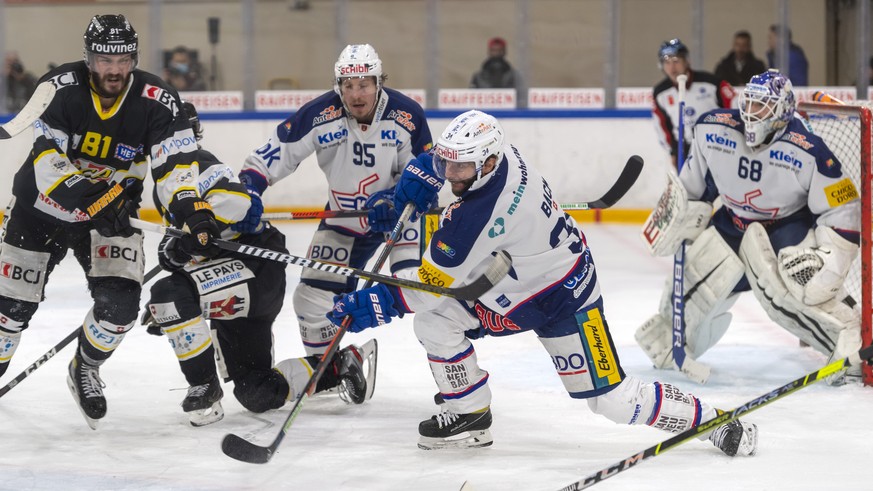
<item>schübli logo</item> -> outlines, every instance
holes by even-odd
[[[99,44],[95,42],[91,46],[90,51],[95,53],[112,54],[122,54],[133,53],[137,51],[137,43],[121,44]]]

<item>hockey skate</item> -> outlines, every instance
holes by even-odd
[[[752,456],[756,453],[758,432],[756,424],[746,423],[739,420],[736,420],[716,428],[710,435],[709,439],[713,444],[727,455],[732,457],[737,456]]]
[[[418,447],[425,450],[431,450],[453,448],[473,448],[490,446],[493,442],[489,429],[492,422],[490,407],[482,411],[466,414],[457,414],[449,410],[444,410],[439,414],[433,416],[429,419],[421,422],[419,426],[420,439],[418,443]]]
[[[337,356],[339,384],[337,388],[339,396],[343,401],[349,404],[361,404],[372,397],[375,387],[378,350],[378,345],[376,339],[371,339],[360,347],[350,345],[340,351]],[[367,366],[366,373],[364,367],[365,361]]]
[[[184,411],[189,417],[190,425],[197,427],[204,426],[221,420],[224,416],[224,412],[220,401],[223,396],[223,392],[217,377],[213,377],[210,381],[205,384],[193,386],[189,387],[187,394],[181,405]]]
[[[99,375],[99,367],[85,363],[78,350],[68,368],[68,386],[89,427],[93,430],[97,429],[98,420],[105,416],[107,409],[106,401],[102,390],[105,386]]]

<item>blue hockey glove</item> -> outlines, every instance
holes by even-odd
[[[266,179],[260,174],[250,170],[242,170],[239,175],[240,182],[244,184],[250,197],[250,205],[245,217],[239,221],[230,225],[231,230],[239,233],[250,234],[257,234],[262,232],[264,228],[261,222],[261,218],[264,210],[261,196],[268,186]]]
[[[396,224],[399,217],[393,203],[394,197],[394,189],[385,189],[387,190],[378,191],[369,196],[364,207],[369,210],[367,216],[370,227],[373,232],[388,232],[392,231]]]
[[[404,169],[395,190],[394,204],[396,210],[403,210],[408,202],[414,202],[416,211],[411,221],[416,220],[420,214],[425,213],[438,203],[438,194],[443,185],[444,181],[437,177],[433,169],[432,157],[431,153],[422,153],[417,158],[410,160]]]
[[[356,333],[368,328],[374,327],[388,323],[392,318],[401,315],[394,306],[394,298],[386,285],[378,284],[376,286],[347,294],[334,296],[335,305],[332,310],[325,316],[336,325],[341,325],[345,316],[351,316],[352,320],[347,330]]]

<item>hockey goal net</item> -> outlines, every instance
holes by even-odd
[[[873,218],[871,218],[871,179],[873,175],[871,170],[871,110],[869,105],[847,105],[812,102],[803,102],[798,105],[798,109],[810,122],[816,134],[822,138],[841,163],[844,171],[853,181],[860,195],[862,201],[860,254],[853,264],[845,283],[846,293],[852,299],[848,300],[861,315],[862,337],[864,346],[871,344],[871,322],[873,322],[873,307],[871,307],[871,289],[873,285],[871,274],[871,242],[873,242]],[[864,384],[873,386],[873,370],[867,364],[864,368]]]

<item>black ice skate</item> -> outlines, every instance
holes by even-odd
[[[223,392],[219,381],[217,377],[213,377],[208,383],[189,387],[187,395],[181,404],[184,412],[189,416],[190,425],[197,427],[207,425],[221,420],[224,416],[224,412],[220,401],[223,396]]]
[[[372,397],[375,387],[378,350],[378,344],[374,338],[359,347],[350,345],[340,351],[337,356],[339,384],[337,387],[340,398],[348,404],[361,404]],[[365,363],[367,367],[366,372],[364,367]]]
[[[490,446],[493,442],[489,429],[492,422],[491,409],[487,407],[484,411],[466,414],[459,414],[446,410],[420,423],[419,427],[420,439],[417,447],[427,450],[451,448],[473,448]]]
[[[69,365],[67,382],[70,390],[89,427],[93,430],[97,429],[98,420],[105,416],[107,409],[106,400],[103,394],[103,389],[105,385],[99,376],[99,367],[86,363],[78,351]]]
[[[737,455],[744,456],[751,456],[756,453],[758,432],[756,424],[746,423],[739,420],[736,420],[716,428],[710,435],[709,440],[727,455],[732,457]]]

